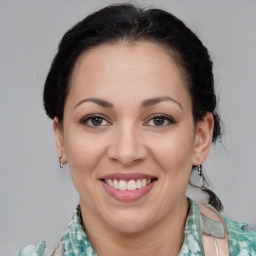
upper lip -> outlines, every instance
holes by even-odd
[[[157,179],[157,177],[155,176],[150,175],[141,173],[113,173],[106,175],[100,178],[100,180],[104,180],[108,179],[115,180],[124,180],[129,181],[129,180],[146,179]]]

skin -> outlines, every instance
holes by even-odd
[[[185,194],[192,166],[202,163],[205,159],[209,151],[211,143],[213,126],[213,116],[209,113],[205,116],[204,120],[196,124],[193,122],[191,98],[186,88],[186,82],[179,67],[169,53],[159,45],[147,42],[138,42],[134,43],[120,42],[114,45],[105,44],[91,49],[80,56],[75,66],[70,83],[70,90],[64,108],[64,117],[62,125],[55,117],[54,127],[58,155],[62,155],[62,160],[64,164],[68,162],[74,184],[79,194],[84,227],[89,238],[98,255],[153,255],[165,256],[178,255],[182,242],[184,227],[189,207]],[[148,194],[136,201],[127,203],[116,200],[106,193],[99,178],[109,173],[124,173],[138,172],[158,177],[156,182]],[[105,117],[100,126],[92,126],[92,119],[84,121],[90,114],[101,114]],[[164,119],[160,127],[155,124],[154,114],[163,114],[175,120],[174,123]],[[95,102],[84,99],[95,98],[109,102],[113,107],[102,106]],[[145,100],[159,97],[161,101],[145,106]]]

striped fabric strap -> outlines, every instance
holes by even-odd
[[[228,243],[227,231],[224,220],[223,219],[219,212],[212,207],[213,206],[200,204],[198,206],[201,214],[200,218],[201,224],[201,229],[205,256],[229,256]]]

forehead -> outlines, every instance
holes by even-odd
[[[87,94],[83,96],[94,96],[95,92],[98,96],[107,97],[112,97],[112,93],[127,94],[126,96],[132,93],[137,96],[142,94],[144,98],[155,96],[154,94],[158,94],[164,96],[169,93],[179,98],[184,94],[188,93],[186,87],[186,82],[180,67],[170,53],[163,47],[157,44],[149,42],[137,42],[133,43],[125,42],[121,42],[116,44],[104,44],[93,48],[83,53],[78,59],[76,63],[71,77],[69,94],[77,94],[72,96],[79,96]]]

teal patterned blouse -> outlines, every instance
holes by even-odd
[[[52,256],[97,256],[97,255],[86,235],[81,224],[81,216],[80,207],[79,204],[73,213],[72,221],[68,224],[70,225],[64,234],[58,247],[52,254]],[[229,248],[229,256],[256,256],[256,232],[242,229],[247,225],[244,223],[237,222],[224,217],[223,217],[227,228]],[[190,203],[190,211],[186,221],[183,244],[180,251],[179,256],[193,256],[204,255],[203,248],[202,238],[200,230],[200,212],[196,203],[190,199],[188,199]],[[43,256],[46,245],[45,240],[37,244],[28,246],[19,250],[16,256]]]

